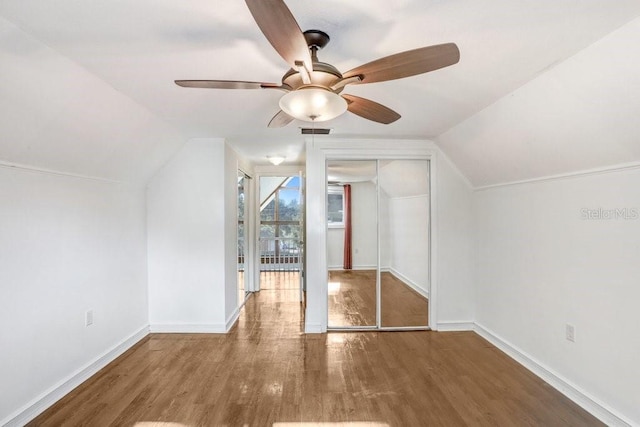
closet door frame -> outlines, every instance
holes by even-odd
[[[434,223],[436,199],[435,194],[435,156],[431,153],[388,152],[378,153],[372,151],[365,153],[359,150],[352,152],[341,150],[337,153],[327,150],[324,157],[324,184],[325,218],[326,217],[327,179],[327,166],[329,162],[350,160],[355,161],[376,161],[376,206],[377,242],[376,291],[376,326],[328,326],[328,283],[324,283],[325,313],[325,323],[327,331],[398,331],[433,330],[432,325],[436,324],[436,301],[434,265],[435,230]],[[382,326],[381,312],[382,304],[381,281],[381,228],[379,216],[380,208],[379,162],[383,160],[419,160],[427,162],[429,183],[428,252],[427,257],[429,277],[428,320],[429,325],[421,326]],[[325,274],[328,270],[325,256]],[[325,255],[328,250],[325,245]]]

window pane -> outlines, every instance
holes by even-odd
[[[261,224],[260,229],[260,237],[263,238],[271,238],[275,237],[275,225],[267,225]]]
[[[245,210],[244,197],[245,199],[244,193],[240,193],[238,196],[238,219],[243,221],[244,217]]]
[[[280,225],[279,228],[279,236],[286,239],[287,238],[299,240],[301,234],[300,231],[300,226],[298,225]]]
[[[275,198],[274,198],[262,209],[260,215],[261,221],[271,221],[275,220]]]
[[[300,196],[298,190],[280,189],[278,192],[279,203],[278,210],[278,221],[300,221]]]
[[[285,186],[287,188],[293,188],[298,189],[300,186],[300,180],[298,176],[294,176]]]
[[[328,194],[328,223],[343,223],[343,194]]]

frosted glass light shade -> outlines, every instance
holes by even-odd
[[[268,161],[272,164],[276,166],[282,163],[285,159],[284,157],[275,155],[273,156],[267,156]]]
[[[347,108],[347,101],[339,95],[332,92],[326,89],[315,87],[309,87],[299,89],[286,94],[280,99],[279,104],[280,108],[288,115],[297,119],[305,121],[316,121],[320,122],[330,120],[346,112]]]

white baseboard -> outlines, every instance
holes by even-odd
[[[5,427],[22,426],[32,420],[74,389],[125,352],[149,334],[149,325],[142,328],[72,374],[51,388],[5,419],[0,421],[0,425]]]
[[[407,285],[422,296],[427,299],[429,298],[429,291],[424,289],[413,281],[404,275],[393,268],[389,267],[381,270],[382,271],[388,272],[401,281]]]
[[[325,328],[324,330],[321,324],[315,324],[305,323],[305,333],[312,334],[322,333],[326,332]]]
[[[227,319],[225,327],[225,332],[228,333],[234,325],[238,319],[240,315],[240,308],[236,308],[229,318]]]
[[[227,332],[226,324],[152,324],[150,327],[150,333],[218,333],[223,334]]]
[[[437,327],[433,329],[442,332],[467,331],[475,331],[475,323],[471,321],[443,321],[437,323]]]
[[[475,331],[481,336],[526,368],[549,384],[584,409],[609,426],[630,427],[632,422],[583,390],[573,384],[520,349],[511,344],[488,329],[479,324],[475,323]]]
[[[354,265],[352,268],[352,270],[359,271],[377,270],[377,265]]]

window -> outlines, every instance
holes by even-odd
[[[328,186],[327,209],[327,219],[328,227],[335,228],[344,227],[344,190],[342,186]]]
[[[282,183],[277,187],[273,191],[263,202],[260,208],[260,238],[277,238],[284,241],[284,239],[299,239],[301,235],[300,226],[301,215],[302,213],[300,195],[300,181],[298,176],[292,177],[282,177]]]

